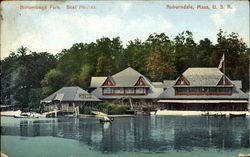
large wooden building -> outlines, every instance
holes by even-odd
[[[132,68],[130,67],[118,73],[111,76],[99,77],[92,77],[91,80],[90,90],[91,88],[91,94],[104,101],[115,102],[124,104],[137,106],[144,105],[149,106],[155,104],[153,103],[157,103],[158,97],[163,91],[162,84],[161,82],[152,82],[147,78]]]
[[[188,110],[211,111],[244,111],[248,109],[248,95],[241,90],[242,86],[240,80],[231,80],[226,76],[217,68],[188,68],[182,75],[175,80],[165,80],[163,83],[164,92],[158,97],[160,105],[162,108],[170,110]]]
[[[92,103],[102,101],[97,98],[79,87],[75,86],[76,87],[64,87],[60,89],[44,99],[39,102],[42,104],[44,104],[44,110],[47,111],[52,111],[56,109],[62,112],[73,113],[76,107],[80,107],[78,108],[83,109],[87,106],[91,106]]]

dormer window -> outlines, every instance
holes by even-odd
[[[183,76],[182,76],[180,77],[179,77],[175,84],[175,85],[179,86],[177,85],[189,85],[189,81]]]
[[[138,77],[140,78],[136,81],[135,86],[146,86],[146,84],[143,78],[144,77]]]
[[[113,77],[107,77],[107,78],[104,82],[102,86],[114,86],[115,84],[115,83],[112,78]]]

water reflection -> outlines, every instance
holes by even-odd
[[[171,149],[178,150],[192,151],[194,149],[207,149],[211,148],[224,149],[228,149],[249,148],[249,129],[250,119],[236,118],[232,118],[232,119],[224,117],[220,118],[212,117],[185,117],[163,116],[157,116],[153,117],[147,116],[136,116],[138,117],[115,118],[113,123],[100,124],[98,119],[90,118],[70,118],[48,119],[20,119],[8,118],[4,119],[1,128],[1,135],[30,136],[30,137],[41,136],[52,136],[78,140],[90,146],[95,150],[105,153],[115,153],[120,151],[137,152],[165,152]]]

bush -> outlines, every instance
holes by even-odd
[[[102,103],[99,103],[97,106],[98,109],[103,110],[105,109],[108,110],[108,114],[125,114],[126,109],[124,105],[122,104],[117,104],[106,102]]]
[[[109,112],[111,113],[109,114],[125,114],[126,109],[124,105],[119,105],[117,106]]]

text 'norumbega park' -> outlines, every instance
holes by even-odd
[[[41,11],[46,10],[56,10],[65,9],[69,10],[84,9],[96,9],[96,6],[92,5],[68,5],[64,6],[54,5],[20,5],[20,9],[23,10],[43,10]]]

